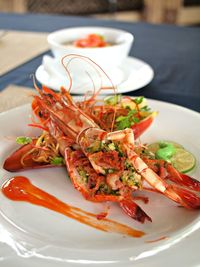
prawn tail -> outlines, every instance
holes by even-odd
[[[144,224],[145,220],[152,222],[152,220],[137,204],[131,199],[125,199],[121,201],[120,202],[120,206],[125,213],[132,218]]]

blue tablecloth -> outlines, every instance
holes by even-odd
[[[126,30],[134,34],[136,40],[129,55],[142,59],[151,65],[155,72],[155,77],[151,83],[142,89],[132,92],[133,95],[145,95],[146,97],[165,101],[178,104],[200,112],[200,28],[190,27],[182,27],[166,25],[154,25],[143,23],[129,23],[113,21],[106,21],[89,18],[66,16],[42,15],[28,14],[29,15],[4,14],[0,13],[0,28],[6,29],[34,31],[43,32],[43,31],[50,32],[62,28],[77,26],[102,26],[118,28]],[[28,86],[32,87],[32,80],[29,75],[35,72],[36,68],[41,64],[43,54],[38,56],[26,63],[0,77],[0,91],[9,84],[14,84]]]

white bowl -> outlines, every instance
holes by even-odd
[[[119,66],[122,62],[128,55],[135,37],[130,33],[125,31],[112,28],[100,27],[75,27],[73,28],[69,28],[56,31],[48,35],[48,42],[53,54],[56,58],[60,59],[64,56],[70,54],[75,54],[82,55],[88,57],[94,61],[102,67],[102,68],[107,69]],[[81,38],[85,38],[87,35],[92,33],[99,34],[104,36],[106,42],[112,43],[113,45],[105,47],[89,48],[82,48],[76,47],[72,45],[64,45],[64,43],[70,43],[76,40]]]

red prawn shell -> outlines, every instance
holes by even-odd
[[[131,127],[134,133],[134,138],[136,139],[140,137],[151,125],[153,121],[156,114],[153,111],[153,113],[144,119],[142,120],[138,123],[136,123],[132,126]]]
[[[3,165],[3,168],[8,171],[13,172],[30,169],[40,168],[51,167],[55,167],[55,165],[51,165],[51,164],[35,162],[32,158],[31,155],[28,155],[24,161],[25,164],[23,165],[21,161],[21,159],[26,153],[32,149],[34,144],[35,144],[37,139],[33,139],[32,143],[24,145],[12,153],[5,161]]]

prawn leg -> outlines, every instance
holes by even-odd
[[[178,172],[171,164],[167,164],[167,166],[166,168],[168,172],[167,179],[168,179],[175,183],[180,185],[191,189],[192,190],[200,192],[200,182],[192,177],[189,176],[185,174]]]
[[[183,206],[189,209],[196,209],[200,208],[200,197],[199,197],[189,190],[188,189],[184,189],[175,185],[173,185],[169,184],[151,169],[148,166],[134,151],[133,149],[129,150],[128,149],[129,158],[130,158],[133,165],[137,171],[139,173],[140,173],[147,183],[155,190],[160,192],[169,198]]]
[[[200,192],[200,181],[196,180],[195,178],[191,177],[188,175],[181,173],[174,168],[171,164],[163,160],[151,159],[150,159],[143,157],[144,162],[148,165],[148,167],[152,169],[162,178],[166,180],[169,180],[177,185],[183,186],[195,191]]]

